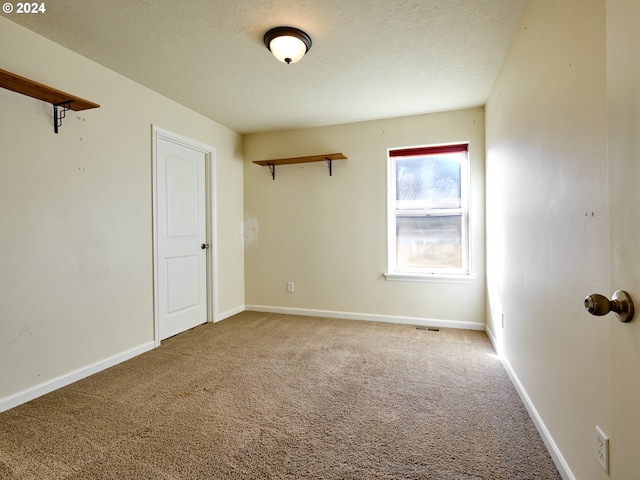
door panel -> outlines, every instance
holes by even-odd
[[[610,443],[610,473],[613,480],[640,479],[640,190],[637,185],[640,177],[640,62],[640,4],[637,0],[607,0],[607,63],[609,142],[608,140],[610,220],[610,290],[627,290],[635,304],[635,318],[629,323],[622,323],[610,314],[611,341],[612,427]]]
[[[198,184],[199,164],[197,159],[182,158],[167,154],[166,160],[167,164],[167,179],[166,186],[167,194],[165,207],[166,211],[167,238],[178,237],[193,237],[199,235],[199,210],[200,210],[198,189],[192,187]]]
[[[200,281],[200,259],[196,256],[188,256],[184,257],[166,258],[167,276],[167,314],[171,315],[190,308],[197,308],[200,303],[199,293]]]
[[[207,321],[207,293],[206,250],[200,246],[207,243],[206,232],[206,153],[160,137],[157,142],[156,157],[157,211],[157,272],[158,292],[159,338],[164,339]]]

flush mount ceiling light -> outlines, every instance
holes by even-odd
[[[274,28],[265,33],[264,38],[264,42],[266,46],[279,61],[289,64],[299,61],[311,47],[312,43],[311,38],[304,32],[296,28],[283,26]]]

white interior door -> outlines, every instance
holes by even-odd
[[[183,144],[159,137],[156,144],[156,244],[157,252],[156,271],[159,336],[160,340],[207,322],[207,264],[206,153]]]
[[[610,258],[610,290],[627,290],[635,304],[635,318],[629,323],[621,323],[610,313],[611,338],[612,426],[610,442],[610,473],[613,480],[640,479],[640,189],[637,184],[640,179],[640,74],[640,4],[637,0],[608,0],[606,13],[607,23],[607,62],[609,142]]]

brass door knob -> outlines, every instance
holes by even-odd
[[[627,292],[619,290],[613,293],[611,301],[604,296],[599,294],[593,294],[586,297],[584,301],[585,308],[593,315],[600,316],[605,315],[612,311],[617,315],[618,319],[622,322],[629,322],[633,319],[634,311],[633,301]]]

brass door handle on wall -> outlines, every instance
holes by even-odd
[[[622,322],[629,322],[633,319],[634,311],[633,301],[627,292],[619,290],[613,293],[612,300],[608,300],[605,296],[597,294],[590,295],[585,298],[584,303],[586,310],[593,315],[600,316],[605,315],[612,311],[615,312],[618,318]]]

